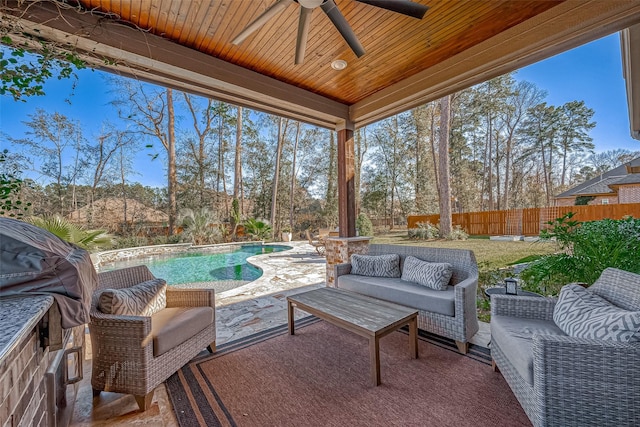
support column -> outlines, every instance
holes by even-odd
[[[330,237],[325,240],[326,246],[326,250],[325,254],[326,258],[326,286],[331,287],[335,287],[335,265],[343,263],[348,263],[352,254],[368,254],[369,242],[372,237]]]
[[[356,237],[356,232],[355,221],[356,217],[355,182],[355,168],[354,139],[353,137],[354,131],[352,123],[346,123],[343,129],[338,129],[338,193],[339,237]]]

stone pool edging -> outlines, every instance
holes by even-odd
[[[264,244],[264,241],[254,241],[250,242],[236,242],[206,245],[193,245],[192,243],[153,245],[111,250],[93,253],[90,256],[97,271],[102,264],[133,259],[144,256],[155,255],[161,255],[175,253],[187,253],[191,251],[205,251],[213,253],[219,253],[230,252],[234,247],[250,244]]]

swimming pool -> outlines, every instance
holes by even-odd
[[[150,256],[100,265],[100,271],[106,271],[144,264],[148,266],[154,276],[165,279],[167,283],[173,285],[197,282],[236,281],[246,282],[255,280],[262,275],[262,270],[250,264],[246,260],[251,256],[285,251],[293,248],[283,245],[253,245],[243,245],[228,252],[214,253],[204,251],[200,252],[181,252],[170,254]]]

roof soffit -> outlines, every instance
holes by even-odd
[[[71,10],[60,10],[49,4],[33,4],[22,20],[24,26],[41,37],[73,45],[96,56],[113,59],[117,66],[94,60],[93,66],[206,96],[329,128],[341,127],[348,123],[360,127],[537,61],[640,22],[640,1],[567,0],[538,15],[400,82],[394,84],[350,106],[232,64],[150,34],[86,14],[78,14]]]

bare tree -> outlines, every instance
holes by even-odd
[[[191,140],[187,140],[189,155],[195,164],[195,174],[198,182],[199,208],[205,208],[205,194],[206,184],[205,179],[210,167],[209,154],[207,148],[207,141],[213,129],[213,122],[215,113],[212,108],[213,102],[211,99],[207,99],[206,105],[200,110],[196,105],[194,101],[193,96],[183,93],[184,99],[192,119],[192,123],[197,139],[197,144]]]
[[[94,169],[89,183],[91,189],[90,193],[89,208],[90,216],[92,212],[97,190],[100,185],[105,184],[109,171],[109,167],[116,158],[117,153],[120,152],[122,157],[123,148],[133,146],[134,143],[131,132],[118,130],[111,127],[98,137],[96,143],[88,147],[89,159],[89,164]],[[120,159],[121,167],[122,168],[123,159]]]
[[[60,113],[49,113],[38,107],[34,113],[29,115],[30,120],[23,123],[31,129],[27,133],[28,137],[21,139],[9,138],[10,142],[25,146],[32,155],[42,163],[38,169],[46,178],[54,181],[58,205],[57,208],[63,217],[66,213],[64,198],[68,186],[75,178],[84,162],[76,161],[71,165],[66,161],[69,150],[75,149],[74,156],[77,160],[79,155],[78,143],[82,141],[81,131],[79,125]]]
[[[167,88],[163,91],[153,91],[146,89],[140,84],[130,79],[117,81],[118,91],[121,97],[113,102],[119,109],[119,115],[122,119],[130,121],[135,127],[135,131],[142,135],[157,139],[165,149],[167,154],[169,217],[169,234],[173,235],[175,231],[175,225],[177,213],[176,198],[177,184],[175,143],[175,117],[173,105],[172,89]],[[165,124],[165,113],[167,117]]]

